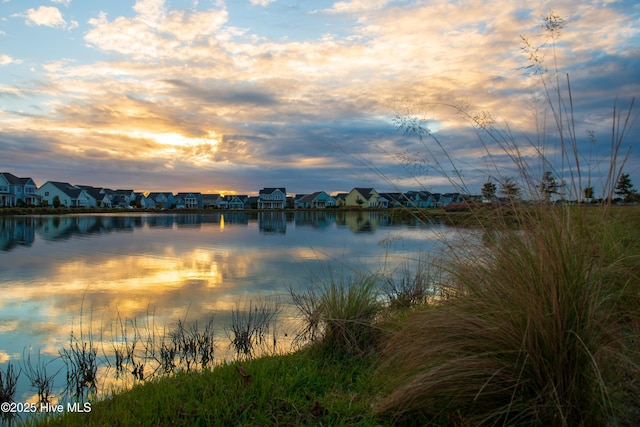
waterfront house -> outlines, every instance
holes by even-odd
[[[277,188],[264,188],[260,190],[258,198],[257,207],[259,209],[285,209],[287,200],[286,193],[286,188],[282,187]]]
[[[348,207],[376,208],[380,207],[384,207],[386,200],[381,200],[380,196],[374,188],[354,188],[348,194],[345,199],[345,206]]]
[[[425,208],[429,208],[436,207],[437,203],[436,197],[431,193],[427,191],[409,191],[405,193],[404,192],[405,206],[410,207]]]
[[[246,200],[245,201],[245,209],[256,209],[257,207],[258,200],[258,196],[247,196]]]
[[[133,203],[131,202],[135,203],[136,197],[134,190],[124,190],[120,189],[116,190],[112,190],[104,189],[109,193],[111,197],[112,207],[123,208],[128,208]]]
[[[296,194],[293,198],[294,200],[293,205],[296,209],[300,207],[299,205],[300,201],[303,197],[307,196],[307,194]]]
[[[168,192],[150,192],[147,197],[153,200],[155,203],[156,208],[163,209],[173,208],[174,203],[174,197],[172,193]]]
[[[383,197],[387,202],[387,207],[398,208],[403,207],[406,201],[403,194],[404,193],[394,192],[392,193],[379,193],[380,197]]]
[[[464,201],[464,199],[460,193],[446,193],[439,195],[439,196],[437,204],[438,207],[443,207],[448,205],[452,203],[460,203]]]
[[[136,206],[145,209],[154,209],[156,206],[155,201],[143,193],[139,192],[135,192],[136,200],[135,198]]]
[[[30,178],[21,178],[7,172],[2,172],[0,175],[0,206],[31,206],[38,205],[40,198],[37,193],[35,182]]]
[[[88,193],[95,201],[95,207],[104,207],[108,208],[112,207],[112,191],[107,189],[100,188],[86,185],[74,185],[74,187],[80,188]]]
[[[203,208],[219,208],[220,206],[221,197],[220,194],[202,194],[202,202]]]
[[[175,195],[173,200],[174,200],[173,206],[172,207],[176,209],[184,209],[185,207],[185,202],[183,198],[178,195]]]
[[[308,195],[304,195],[296,200],[297,207],[305,209],[323,209],[329,207],[336,207],[336,200],[325,192],[323,191],[319,191]]]
[[[192,192],[188,193],[184,192],[180,192],[174,197],[177,199],[182,199],[184,202],[184,208],[191,209],[202,209],[203,205],[202,194],[198,192]]]
[[[54,206],[57,199],[62,207],[97,207],[97,201],[90,193],[83,189],[65,182],[60,182],[48,181],[42,186],[35,191],[42,198],[42,203],[45,203],[49,206]]]
[[[224,197],[225,204],[224,202],[224,208],[229,209],[239,210],[245,208],[245,202],[246,196],[236,195],[228,195]]]
[[[336,202],[336,206],[341,207],[345,206],[346,204],[346,198],[348,194],[349,193],[337,193],[336,195],[332,196]]]

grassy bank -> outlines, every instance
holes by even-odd
[[[218,366],[208,372],[179,374],[157,381],[146,383],[106,400],[94,403],[90,413],[68,414],[62,418],[48,419],[40,425],[63,426],[128,426],[133,425],[150,426],[165,425],[169,426],[292,425],[372,425],[376,423],[370,404],[381,386],[373,380],[374,364],[372,357],[345,357],[317,348],[310,348],[287,356],[268,357]]]
[[[578,207],[528,208],[518,214],[527,220],[516,230],[503,229],[492,237],[450,248],[452,256],[442,263],[425,264],[425,269],[389,291],[381,277],[367,276],[349,282],[334,278],[294,297],[305,323],[304,338],[310,346],[287,356],[271,356],[225,364],[200,372],[178,373],[140,385],[93,404],[91,413],[71,414],[42,421],[41,425],[452,425],[638,425],[640,421],[640,231],[640,207],[603,207],[596,208]]]

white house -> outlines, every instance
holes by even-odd
[[[258,198],[257,205],[258,209],[284,209],[286,206],[286,188],[281,187],[279,188],[264,188],[260,190]]]
[[[43,202],[46,202],[48,206],[54,206],[54,202],[57,198],[61,206],[68,207],[96,207],[97,203],[96,199],[90,195],[88,191],[68,183],[48,181],[44,185],[37,189],[36,193],[41,197]]]
[[[105,207],[109,208],[112,207],[112,191],[107,189],[101,188],[85,185],[75,185],[73,186],[86,191],[90,196],[94,198],[96,202],[95,205],[97,207]]]

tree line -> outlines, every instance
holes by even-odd
[[[484,200],[494,200],[497,196],[512,200],[521,199],[522,191],[516,179],[512,177],[500,177],[495,182],[489,181],[485,182],[481,190]],[[640,196],[634,186],[628,173],[622,173],[619,178],[614,189],[614,193],[617,197],[613,198],[612,202],[635,203],[640,202]],[[562,191],[566,184],[558,181],[551,171],[545,171],[536,187],[540,197],[545,201],[550,201],[554,195],[559,195],[564,199]],[[594,202],[594,187],[588,186],[582,189],[582,195],[587,202]]]

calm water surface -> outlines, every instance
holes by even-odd
[[[275,333],[280,343],[291,337],[295,314],[290,304],[288,288],[302,289],[327,277],[329,272],[338,278],[360,272],[392,274],[414,264],[422,252],[433,250],[444,236],[455,232],[442,226],[413,223],[393,224],[383,212],[274,212],[148,215],[92,215],[0,217],[0,368],[4,370],[9,362],[19,368],[29,351],[33,360],[39,358],[53,372],[60,368],[59,351],[69,344],[70,335],[90,337],[99,348],[99,356],[107,359],[120,326],[134,320],[140,324],[173,325],[179,320],[205,322],[213,313],[216,332],[216,358],[231,358],[229,335],[230,310],[261,299],[279,299],[282,305],[281,325]],[[25,375],[21,374],[16,401],[25,402],[38,400]],[[63,387],[65,373],[63,368],[56,387]]]

